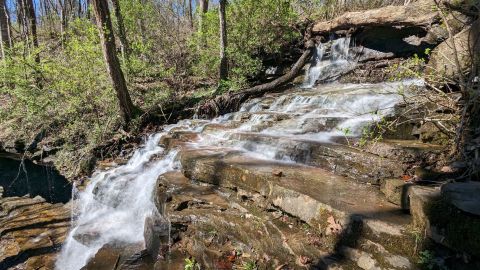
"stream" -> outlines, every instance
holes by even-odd
[[[198,137],[188,144],[189,148],[214,148],[218,147],[234,149],[256,158],[291,163],[304,163],[309,159],[308,152],[290,151],[289,142],[297,140],[334,143],[343,138],[360,137],[364,129],[384,117],[395,113],[395,105],[401,102],[406,88],[411,85],[422,86],[422,81],[413,80],[391,83],[369,84],[342,84],[334,82],[314,87],[316,80],[325,77],[334,77],[343,70],[351,68],[356,63],[348,53],[349,39],[341,39],[334,42],[329,54],[325,53],[322,43],[317,49],[316,59],[309,70],[304,86],[291,89],[280,95],[273,94],[247,101],[238,112],[227,114],[208,121],[199,119],[183,120],[176,124],[164,127],[163,132],[149,136],[142,147],[136,151],[126,164],[104,171],[96,171],[83,191],[74,190],[74,214],[73,225],[63,246],[56,264],[57,269],[81,269],[105,244],[143,244],[145,219],[153,213],[157,212],[152,196],[158,177],[166,172],[182,170],[177,158],[177,150],[173,148],[168,149],[161,145],[162,137],[172,130],[194,131]],[[268,137],[282,138],[284,143],[271,142]],[[229,127],[228,129],[212,128],[220,125]]]

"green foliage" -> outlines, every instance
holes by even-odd
[[[435,254],[433,251],[429,250],[424,250],[419,253],[419,258],[418,262],[422,267],[423,269],[430,270],[448,270],[448,269],[443,263],[443,261],[436,259]]]
[[[258,269],[255,261],[250,261],[243,263],[243,264],[241,268],[243,270],[254,270]]]
[[[425,266],[428,270],[434,269],[435,264],[434,263],[434,259],[435,257],[432,251],[428,250],[424,250],[419,253],[419,258],[418,263]]]
[[[298,18],[291,5],[291,0],[268,0],[264,1],[250,0],[235,0],[230,2],[226,9],[228,43],[227,50],[230,78],[239,88],[247,84],[247,78],[256,75],[262,68],[261,56],[267,54],[274,54],[279,52],[281,47],[300,37],[300,33],[294,31],[293,25]],[[196,32],[189,42],[190,50],[195,51],[195,62],[192,68],[192,72],[199,76],[217,79],[220,61],[219,52],[219,18],[217,9],[213,9],[202,16],[201,31]]]
[[[392,131],[391,126],[391,122],[384,117],[382,117],[379,121],[375,122],[372,126],[367,126],[362,129],[362,134],[360,139],[358,143],[360,147],[361,147],[365,146],[368,142],[373,143],[383,140],[383,135],[388,131]]]
[[[88,148],[97,144],[110,134],[118,122],[118,111],[116,99],[106,72],[96,27],[89,21],[79,19],[71,22],[67,38],[64,44],[64,49],[41,54],[41,63],[36,63],[34,57],[35,53],[25,54],[26,49],[21,42],[8,52],[9,57],[4,60],[0,66],[1,82],[0,94],[7,99],[6,105],[0,108],[0,116],[3,121],[12,120],[24,132],[23,136],[30,139],[39,129],[44,129],[55,134],[56,140],[66,142],[65,149],[68,150],[68,144],[81,144]],[[43,46],[38,51],[47,51],[51,49]],[[57,126],[60,130],[54,131]]]
[[[390,75],[391,73],[390,80],[393,81],[412,78],[424,78],[424,71],[426,64],[426,59],[421,56],[420,58],[418,54],[414,54],[414,56],[409,58],[405,61],[397,64],[392,65],[387,71]],[[428,48],[424,52],[424,56],[429,56],[432,49]]]
[[[184,270],[200,270],[201,268],[200,264],[196,262],[197,261],[193,258],[187,258],[186,257],[185,262]]]

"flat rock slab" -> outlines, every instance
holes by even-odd
[[[54,269],[55,255],[58,249],[65,239],[67,233],[70,225],[70,208],[62,204],[50,204],[40,197],[31,198],[27,197],[9,197],[0,199],[0,269],[8,269],[12,267],[16,267],[16,269]]]
[[[472,215],[480,216],[480,182],[468,182],[464,183],[458,182],[460,183],[450,183],[442,186],[441,192],[442,196],[459,209],[467,213],[474,214]]]
[[[313,30],[314,34],[325,34],[341,30],[347,30],[351,28],[355,28],[371,26],[387,26],[404,27],[415,26],[428,28],[432,24],[440,19],[440,14],[432,9],[433,1],[422,1],[414,2],[405,6],[388,6],[365,11],[353,12],[348,12],[330,21],[324,22],[320,22],[314,25]]]

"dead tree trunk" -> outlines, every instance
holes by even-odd
[[[128,59],[129,53],[129,45],[126,37],[126,33],[123,20],[123,17],[121,13],[121,9],[120,5],[119,0],[111,0],[113,7],[118,26],[118,31],[121,49],[122,55],[123,57]]]
[[[300,72],[304,65],[307,63],[314,53],[315,49],[315,44],[313,40],[309,40],[306,44],[306,49],[288,73],[268,83],[260,85],[238,92],[232,93],[233,92],[227,93],[205,102],[197,107],[196,112],[197,116],[206,118],[213,117],[238,110],[241,104],[249,98],[261,96],[265,93],[279,90],[280,87],[294,79],[296,75]]]
[[[92,0],[92,3],[100,36],[105,61],[107,69],[117,96],[122,117],[126,126],[128,125],[134,116],[135,108],[129,94],[124,75],[121,69],[119,60],[116,54],[115,40],[112,28],[111,18],[107,0]]]
[[[0,36],[1,40],[0,39],[1,53],[2,59],[5,59],[6,55],[6,51],[10,46],[11,41],[10,40],[9,26],[8,21],[7,8],[5,4],[5,0],[0,0],[0,32],[1,32]]]
[[[226,52],[227,44],[227,35],[226,12],[225,13],[226,6],[226,0],[220,0],[219,3],[219,10],[220,32],[220,59],[219,76],[221,81],[223,80],[227,80],[228,78],[228,64]]]

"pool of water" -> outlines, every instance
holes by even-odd
[[[4,189],[3,197],[24,196],[28,194],[32,197],[39,196],[43,197],[47,201],[53,203],[65,203],[69,201],[71,197],[72,187],[65,177],[62,176],[57,170],[50,166],[38,165],[29,160],[24,160],[23,164],[18,156],[4,154],[0,154],[0,184]]]

